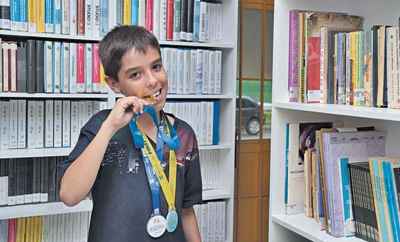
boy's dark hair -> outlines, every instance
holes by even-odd
[[[109,32],[106,35],[101,41],[99,45],[99,55],[104,69],[105,75],[112,78],[118,82],[118,72],[121,67],[121,60],[124,54],[131,49],[135,47],[135,50],[145,54],[147,49],[150,47],[158,51],[161,56],[159,43],[154,35],[143,27],[139,26],[125,25],[115,27]]]

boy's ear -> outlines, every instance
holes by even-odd
[[[118,81],[113,78],[106,76],[105,79],[109,87],[116,93],[120,93],[120,86]]]

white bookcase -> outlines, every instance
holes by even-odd
[[[319,225],[312,219],[308,218],[303,214],[289,216],[284,213],[285,147],[285,123],[305,121],[343,121],[345,125],[373,125],[379,130],[387,131],[387,144],[386,151],[388,155],[398,156],[400,152],[398,145],[400,137],[400,110],[333,105],[292,103],[288,103],[288,61],[289,39],[289,10],[297,9],[345,12],[361,16],[365,18],[364,26],[365,30],[375,24],[384,24],[393,25],[398,24],[398,19],[400,15],[400,3],[396,0],[384,0],[380,1],[370,0],[332,0],[328,1],[312,0],[282,0],[275,1],[274,24],[273,82],[272,138],[271,142],[270,191],[270,220],[269,241],[273,242],[296,241],[343,242],[347,241],[356,242],[364,241],[354,237],[348,238],[335,238],[320,230]]]
[[[187,99],[204,101],[211,100],[220,100],[220,141],[218,145],[200,146],[200,153],[205,152],[218,152],[218,159],[214,161],[220,163],[223,184],[220,184],[218,189],[203,191],[203,200],[210,200],[221,199],[226,201],[226,233],[226,241],[233,242],[233,236],[234,168],[235,148],[235,121],[236,83],[237,35],[238,13],[238,1],[233,0],[223,1],[223,37],[222,41],[206,43],[177,41],[160,41],[161,47],[192,48],[199,48],[217,50],[222,50],[222,93],[218,95],[169,95],[167,100],[182,100]],[[0,219],[16,218],[21,217],[67,213],[74,212],[91,211],[93,203],[89,200],[85,200],[75,207],[69,208],[60,203],[33,204],[14,206],[0,207]],[[0,100],[5,100],[15,98],[23,99],[26,98],[32,99],[36,98],[43,99],[100,99],[107,101],[109,109],[113,106],[118,96],[110,91],[106,94],[69,94],[59,93],[55,94],[43,93],[12,93],[8,92],[4,93],[0,92]],[[99,42],[101,39],[88,36],[21,32],[4,30],[0,30],[0,38],[6,37],[9,39],[22,37],[26,38],[45,39],[57,41],[64,40]],[[68,148],[59,148],[8,150],[0,150],[0,159],[13,158],[62,156],[67,156],[74,146]],[[115,12],[116,6],[116,1],[109,0],[110,13],[109,18],[109,26],[115,26],[116,20]]]

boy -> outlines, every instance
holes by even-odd
[[[100,43],[100,57],[105,71],[107,83],[113,91],[122,93],[125,97],[118,100],[112,110],[103,110],[94,115],[81,130],[78,142],[65,163],[65,172],[62,178],[60,188],[60,199],[69,206],[77,204],[91,191],[93,202],[93,209],[90,225],[88,242],[138,242],[157,241],[186,242],[201,242],[194,211],[192,206],[202,202],[202,189],[197,141],[194,132],[188,124],[170,114],[166,114],[162,110],[166,100],[168,85],[167,75],[162,64],[159,45],[156,38],[144,28],[135,26],[119,26],[110,31]],[[147,105],[155,108],[155,118],[144,111]],[[179,142],[178,147],[168,146],[175,134]],[[168,181],[161,179],[162,173],[168,174]],[[160,168],[160,161],[163,168],[156,170],[157,164]],[[154,156],[154,150],[160,151]],[[176,179],[176,186],[171,185]]]

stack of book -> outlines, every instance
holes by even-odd
[[[116,20],[117,24],[145,26],[150,31],[160,40],[213,42],[222,40],[223,26],[222,19],[223,13],[222,2],[217,0],[210,1],[196,0],[116,0]]]
[[[70,35],[81,35],[99,37],[105,35],[109,30],[109,4],[108,0],[47,0],[40,1],[26,0],[7,0],[1,2],[0,7],[3,11],[0,11],[0,29],[16,31],[23,31],[43,33],[50,33]]]
[[[342,13],[326,12],[317,12],[297,10],[290,10],[288,87],[289,91],[289,101],[294,102],[340,104],[348,105],[378,107],[400,108],[400,99],[399,84],[400,80],[399,71],[400,67],[399,26],[377,25],[367,30],[363,29],[363,18]]]
[[[58,241],[59,242],[78,242],[87,240],[90,218],[90,212],[82,212],[80,213],[62,214],[56,215],[20,218],[4,220],[0,220],[0,242],[17,242],[21,241],[32,242]]]
[[[2,54],[0,60],[0,76],[2,80],[0,83],[0,92],[18,92],[41,93],[107,93],[103,69],[100,63],[98,43],[87,43],[59,42],[39,40],[13,41],[3,41],[0,39]]]

